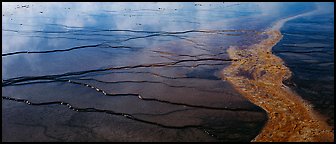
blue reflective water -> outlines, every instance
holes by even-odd
[[[324,7],[313,14],[292,20],[287,22],[281,30],[284,36],[284,37],[273,49],[275,54],[284,60],[287,65],[293,73],[293,75],[290,84],[302,97],[312,103],[315,109],[327,117],[327,120],[330,125],[334,126],[334,8],[333,3],[323,3],[318,6]]]
[[[226,51],[232,45],[245,47],[260,41],[267,36],[262,33],[279,19],[313,10],[320,3],[235,3],[216,3],[2,3],[2,96],[28,100],[38,106],[3,100],[3,141],[249,141],[257,135],[267,120],[266,113],[243,97],[227,82],[220,79],[220,71],[231,63]],[[73,110],[71,107],[82,108]]]

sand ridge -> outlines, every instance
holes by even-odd
[[[283,61],[278,57],[272,54],[271,50],[274,45],[281,40],[282,36],[279,30],[272,29],[265,32],[268,36],[268,38],[246,49],[241,49],[231,46],[227,51],[232,59],[239,59],[238,61],[234,61],[231,65],[225,68],[222,72],[222,78],[233,84],[238,91],[253,103],[263,108],[267,113],[269,118],[265,126],[258,136],[252,141],[265,141],[269,142],[274,141],[294,141],[327,142],[334,141],[334,131],[332,127],[328,126],[326,122],[319,116],[312,109],[309,103],[305,101],[299,96],[283,84],[283,81],[291,77],[291,71],[285,66]]]

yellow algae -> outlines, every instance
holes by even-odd
[[[268,36],[268,38],[246,49],[239,49],[236,47],[230,47],[227,51],[231,59],[240,59],[237,61],[233,61],[231,65],[225,68],[222,72],[222,77],[229,82],[243,95],[253,103],[263,108],[267,112],[269,119],[261,132],[253,141],[265,141],[269,142],[276,141],[281,141],[285,142],[292,141],[327,142],[334,141],[334,137],[333,128],[327,125],[327,123],[317,114],[313,111],[308,102],[304,101],[302,98],[285,86],[282,82],[291,76],[290,70],[285,66],[283,61],[278,57],[272,54],[271,50],[274,45],[281,40],[282,36],[279,30],[272,29],[265,32]]]

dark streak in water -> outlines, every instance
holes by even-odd
[[[152,52],[166,55],[174,56],[178,56],[182,57],[183,56],[187,57],[191,57],[195,58],[196,56],[196,58],[202,56],[218,56],[224,54],[226,54],[226,52],[222,52],[217,54],[204,54],[194,55],[182,54],[178,54],[164,51],[152,50]]]
[[[12,78],[7,80],[3,80],[2,87],[9,86],[23,85],[30,84],[45,83],[58,82],[60,81],[52,80],[47,79],[49,78],[44,78],[40,79],[40,78],[33,79],[29,79],[18,81],[11,81],[14,79],[20,79],[25,77],[20,77],[18,78]],[[127,71],[123,71],[115,72],[117,71],[113,71],[108,73],[109,74],[116,73],[120,73],[141,74],[148,74],[157,77],[159,77],[167,79],[199,79],[195,77],[189,77],[185,76],[175,77],[167,76],[156,73],[150,72],[141,72]],[[74,80],[84,76],[80,76],[74,77],[74,76],[72,77],[66,77],[67,79]],[[223,65],[221,64],[199,64],[195,66],[192,67],[195,67],[199,65]],[[26,82],[24,81],[34,81],[36,82]],[[187,67],[185,66],[175,66],[178,67]],[[42,81],[35,81],[36,80],[44,80]],[[97,75],[101,75],[99,74],[97,73]],[[24,82],[26,83],[20,83],[23,82]],[[102,75],[104,75],[103,73]],[[45,80],[47,81],[44,81]]]
[[[95,48],[101,46],[105,46],[105,48],[125,48],[129,49],[133,47],[123,46],[111,46],[103,43],[101,44],[91,45],[79,46],[67,49],[61,49],[63,50],[58,49],[56,50],[40,51],[23,51],[8,53],[2,54],[2,56],[7,56],[11,55],[24,54],[41,53],[47,53],[60,52],[64,52],[78,49],[89,48]]]
[[[112,115],[123,116],[128,119],[135,120],[135,121],[158,126],[165,128],[179,129],[194,128],[203,128],[199,125],[194,125],[176,126],[171,126],[145,120],[137,118],[130,114],[126,113],[116,112],[111,110],[107,110],[94,108],[82,108],[76,107],[72,105],[69,103],[61,101],[45,102],[39,103],[35,103],[25,99],[21,99],[4,96],[2,96],[3,101],[4,100],[8,100],[12,101],[21,102],[30,105],[34,105],[38,106],[45,105],[64,105],[68,107],[70,109],[77,112],[95,112],[111,114]]]
[[[231,59],[211,58],[203,58],[201,59],[185,59],[173,62],[158,63],[150,64],[144,64],[129,66],[124,66],[114,67],[99,69],[90,70],[74,72],[70,72],[61,74],[54,75],[34,76],[27,76],[12,78],[6,80],[2,80],[2,86],[6,86],[10,84],[20,82],[29,80],[46,79],[53,79],[65,76],[76,75],[80,75],[93,72],[97,72],[111,70],[130,69],[138,68],[155,67],[171,66],[174,65],[181,63],[188,62],[207,61],[237,61],[237,59]]]
[[[182,112],[190,110],[194,110],[192,109],[180,109],[172,111],[171,111],[164,113],[155,114],[141,113],[134,113],[131,115],[139,115],[154,116],[160,116],[167,115],[178,112]]]
[[[198,129],[202,131],[208,135],[217,139],[218,139],[218,136],[217,136],[211,132],[209,132],[210,128],[205,127],[207,126],[197,125],[192,125],[176,126],[166,125],[159,123],[145,120],[138,118],[137,118],[133,115],[153,115],[151,114],[144,114],[140,113],[136,114],[132,114],[117,112],[110,110],[101,109],[93,108],[82,108],[76,107],[72,105],[69,103],[61,101],[46,102],[40,103],[35,103],[25,99],[22,99],[14,98],[6,96],[2,96],[2,99],[5,100],[14,101],[24,103],[30,105],[38,106],[45,105],[62,105],[66,106],[70,109],[77,112],[89,112],[104,113],[113,115],[118,116],[122,116],[128,119],[133,120],[137,122],[153,125],[158,126],[163,128],[176,129],[188,129],[193,128]],[[183,110],[179,110],[165,113],[159,114],[156,115],[163,115],[173,113],[179,111],[183,111],[188,110],[190,109],[187,109]]]
[[[68,82],[74,84],[85,86],[96,90],[96,91],[101,93],[105,95],[106,96],[132,96],[136,97],[141,100],[148,101],[154,101],[156,102],[169,104],[176,105],[180,105],[190,107],[201,108],[205,109],[220,110],[239,111],[261,111],[258,109],[252,109],[238,108],[220,107],[212,107],[200,105],[195,105],[183,103],[174,102],[163,100],[152,98],[146,98],[137,93],[108,93],[101,89],[95,86],[84,83],[78,82],[72,80],[64,79],[53,79],[56,81]]]
[[[100,29],[102,30],[89,31],[92,32],[125,32],[142,33],[149,33],[156,34],[154,33],[161,34],[178,34],[195,33],[212,33],[229,32],[252,32],[259,33],[258,31],[254,30],[195,30],[177,31],[173,32],[163,31],[150,31],[132,30],[126,30],[108,29]],[[39,30],[23,31],[7,29],[2,29],[3,31],[18,32],[16,33],[23,32],[40,33],[66,33],[77,32],[81,30],[71,31],[43,31]]]
[[[205,45],[201,45],[196,42],[192,40],[178,35],[190,33],[214,33],[228,35],[236,35],[234,34],[226,34],[222,32],[253,32],[258,34],[260,32],[253,30],[190,30],[173,32],[161,31],[145,31],[125,30],[98,30],[90,32],[101,32],[105,31],[112,32],[123,32],[144,33],[149,33],[150,35],[132,37],[122,40],[113,41],[118,43],[120,42],[124,42],[137,39],[153,37],[160,36],[170,36],[185,40],[192,43],[193,44],[195,44],[194,48],[201,49],[201,50],[210,51],[209,49],[203,48],[201,48]],[[69,33],[73,33],[73,35],[77,35],[94,36],[94,35],[99,36],[106,36],[110,37],[115,35],[94,34],[90,33],[92,34],[84,33],[86,34],[74,33],[75,32],[81,32],[81,30],[61,31],[42,31],[38,30],[26,31],[22,31],[6,29],[1,29],[4,31],[14,32],[19,33],[25,32],[26,33],[52,33],[50,34],[64,33],[68,34]],[[92,45],[73,47],[75,48],[63,49],[59,50],[39,51],[24,51],[2,54],[2,56],[14,55],[17,54],[38,53],[64,52],[72,50],[77,49],[102,46],[104,43],[100,44]],[[113,48],[130,48],[132,47],[124,46],[111,46],[107,45],[108,47]],[[54,38],[64,38],[69,39],[86,40],[84,39],[79,38],[57,37],[51,37]],[[39,36],[33,36],[36,37],[41,37]]]
[[[90,78],[83,78],[79,79],[75,79],[78,80],[86,80],[95,81],[108,84],[112,84],[129,83],[148,83],[161,84],[165,85],[169,87],[178,88],[188,88],[195,89],[200,91],[204,91],[212,93],[225,93],[225,91],[217,91],[201,89],[196,87],[185,86],[177,85],[173,85],[166,83],[158,81],[150,81],[146,80],[138,81],[131,80],[127,81],[104,81],[96,79]]]

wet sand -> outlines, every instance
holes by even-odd
[[[296,16],[278,22],[274,27],[266,32],[269,37],[261,42],[245,49],[236,47],[230,47],[227,52],[229,53],[231,59],[238,59],[238,61],[233,61],[231,65],[225,68],[222,72],[222,78],[232,83],[239,92],[252,102],[266,110],[269,118],[267,123],[261,132],[256,138],[252,140],[257,142],[261,141],[266,142],[279,141],[283,142],[288,141],[330,142],[334,141],[334,129],[327,125],[327,124],[322,117],[312,110],[311,105],[282,83],[284,81],[291,77],[291,71],[285,66],[283,61],[278,57],[272,54],[271,50],[274,45],[281,40],[282,36],[279,29],[283,23],[287,20],[297,17]]]

